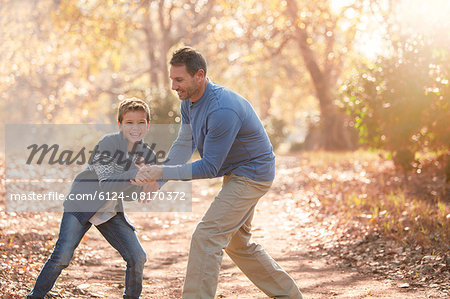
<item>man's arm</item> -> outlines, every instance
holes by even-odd
[[[162,178],[166,180],[184,180],[216,177],[242,125],[242,121],[236,113],[230,109],[222,109],[211,113],[208,117],[207,133],[205,137],[203,153],[202,159],[193,163],[172,166],[168,165],[163,167],[163,173]]]
[[[193,142],[192,128],[189,122],[189,120],[185,106],[182,105],[181,109],[182,119],[182,123],[177,138],[172,145],[169,151],[168,157],[164,163],[164,165],[182,165],[186,163],[190,160],[195,149],[195,146]],[[163,179],[162,178],[162,174],[157,176],[153,175],[161,187],[168,181]]]
[[[168,157],[164,163],[164,165],[178,165],[187,163],[190,159],[195,149],[193,142],[192,129],[190,124],[182,124],[180,128],[179,133],[177,138],[172,145],[169,151]]]

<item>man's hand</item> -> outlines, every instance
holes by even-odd
[[[162,166],[154,165],[145,165],[144,167],[140,168],[136,176],[136,182],[140,182],[139,181],[143,182],[156,181],[156,180],[161,178],[163,174],[163,168]]]
[[[154,166],[148,165],[147,165],[140,167],[134,181],[135,186],[136,185],[142,186],[146,183],[149,182],[154,181],[162,177],[163,173],[163,168],[162,166],[152,165]],[[133,184],[133,179],[132,182]]]

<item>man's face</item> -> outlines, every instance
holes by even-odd
[[[187,71],[185,65],[177,66],[172,65],[170,68],[170,78],[172,81],[172,90],[175,90],[178,94],[180,100],[186,100],[188,99],[194,102],[201,97],[201,86],[204,77],[203,70],[199,70],[193,77]]]
[[[149,124],[147,122],[146,113],[140,109],[135,111],[129,111],[124,114],[122,121],[123,122],[119,124],[119,128],[122,132],[124,136],[128,141],[129,143],[133,143],[141,141],[147,133]]]

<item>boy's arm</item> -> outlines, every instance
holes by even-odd
[[[112,136],[107,136],[98,142],[98,150],[94,156],[89,166],[97,175],[101,191],[106,192],[120,192],[131,191],[140,192],[142,188],[131,184],[129,180],[134,180],[139,170],[133,163],[128,163],[129,169],[120,173],[115,172],[119,169],[126,168],[127,164],[125,160],[126,152],[121,152],[120,148]],[[122,156],[121,163],[117,163],[120,161],[116,158]]]

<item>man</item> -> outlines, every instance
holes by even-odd
[[[214,298],[224,249],[230,257],[255,285],[270,297],[279,298],[303,298],[293,279],[258,245],[251,240],[251,223],[257,202],[270,189],[275,173],[275,157],[268,137],[257,115],[247,100],[230,90],[206,79],[207,68],[205,60],[200,53],[191,48],[182,48],[175,52],[170,62],[170,77],[172,81],[172,89],[176,91],[181,101],[182,126],[177,139],[170,149],[168,160],[171,165],[157,166],[148,166],[146,171],[136,178],[136,184],[142,184],[146,181],[158,179],[167,180],[183,180],[209,178],[224,176],[222,188],[197,226],[192,237],[185,282],[183,289],[183,298]],[[201,160],[186,164],[196,149],[200,152]]]

